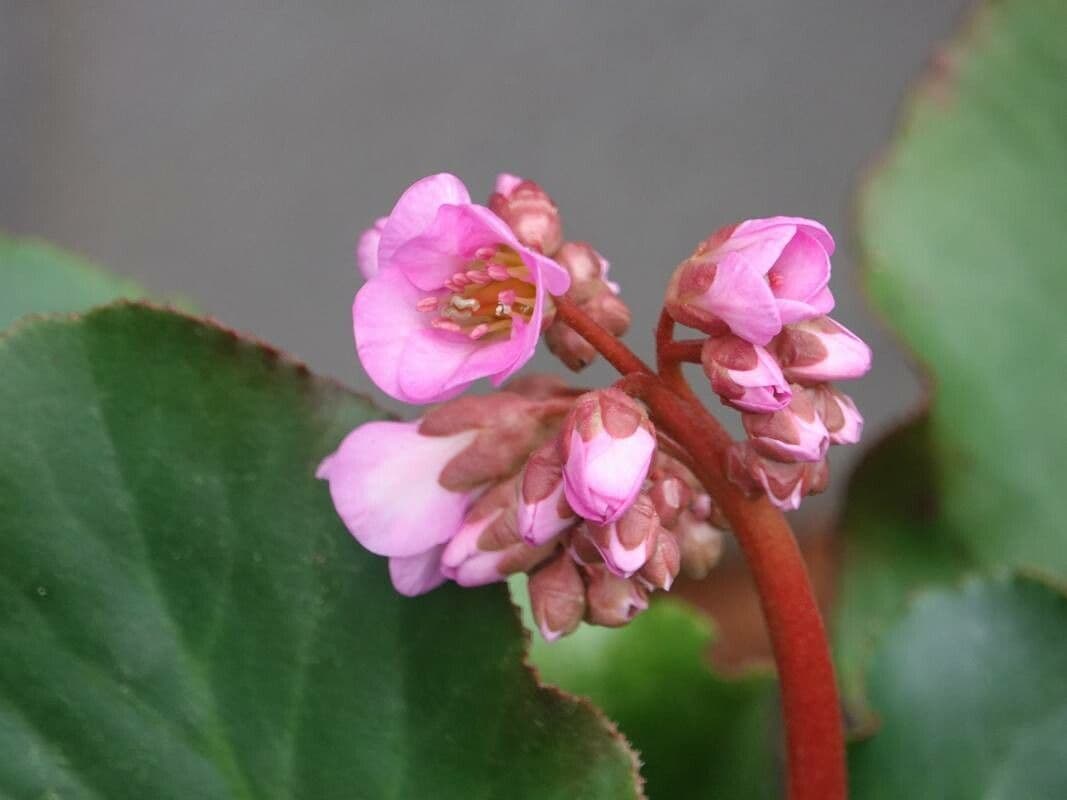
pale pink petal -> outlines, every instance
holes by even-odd
[[[749,220],[738,225],[735,230],[735,234],[746,236],[773,229],[791,228],[795,231],[801,231],[809,235],[822,245],[828,255],[833,255],[835,248],[834,239],[824,225],[815,220],[807,218],[787,216],[778,216],[774,217]]]
[[[695,301],[697,305],[713,314],[727,324],[734,334],[754,344],[765,345],[781,330],[781,321],[777,304],[769,286],[762,274],[751,269],[743,253],[727,253],[717,265],[715,277],[705,295]]]
[[[322,461],[316,475],[328,481],[335,508],[347,528],[363,547],[376,554],[390,556],[414,556],[448,540],[458,531],[470,501],[470,494],[448,491],[437,480],[444,465],[471,443],[477,432],[469,431],[451,436],[434,437],[418,435],[418,423],[371,422],[358,427],[343,440],[337,451]]]
[[[805,233],[799,232],[784,250],[768,275],[772,291],[779,302],[779,309],[783,309],[782,301],[795,301],[784,305],[786,310],[781,316],[784,325],[798,320],[794,316],[794,305],[799,304],[806,309],[810,308],[807,304],[827,287],[831,272],[829,257],[821,244]]]
[[[360,237],[357,247],[357,264],[363,277],[368,280],[378,273],[378,252],[381,236],[381,232],[388,218],[382,217],[377,220],[372,227],[367,229]]]
[[[515,175],[507,173],[499,173],[496,178],[494,187],[494,191],[505,196],[511,195],[511,193],[518,184],[522,183],[524,179]]]
[[[605,432],[594,436],[589,442],[584,441],[576,430],[572,431],[568,458],[564,468],[565,497],[578,516],[602,525],[614,522],[633,504],[644,482],[655,448],[655,437],[641,426],[632,435],[622,438],[614,438]]]
[[[767,274],[795,234],[797,228],[788,224],[770,224],[772,220],[748,220],[734,227],[733,231],[726,240],[712,250],[712,257],[718,260],[727,254],[736,253],[743,257],[745,265],[754,272],[762,276]]]
[[[389,572],[392,583],[397,592],[405,596],[414,597],[428,592],[445,582],[446,576],[441,572],[440,561],[445,545],[438,545],[418,555],[403,557],[390,557],[389,562]]]
[[[423,233],[434,220],[440,207],[446,204],[466,204],[470,202],[470,196],[465,186],[458,177],[444,172],[418,180],[406,190],[392,210],[384,227],[378,253],[379,269],[391,268],[392,257],[401,244]]]
[[[360,289],[356,295],[353,307],[353,325],[357,351],[362,365],[377,386],[392,397],[402,400],[407,399],[400,387],[402,368],[401,356],[412,336],[429,326],[429,315],[419,312],[414,306],[424,294],[409,283],[402,273],[394,269],[380,272]]]

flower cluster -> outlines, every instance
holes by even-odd
[[[590,244],[565,239],[557,205],[538,184],[504,173],[486,205],[475,204],[459,178],[443,173],[415,182],[358,242],[357,261],[366,281],[354,298],[353,319],[356,347],[367,374],[390,396],[414,404],[437,404],[415,422],[375,421],[355,429],[319,467],[342,521],[365,549],[387,558],[396,591],[412,597],[448,582],[475,587],[527,572],[532,612],[545,639],[553,640],[574,630],[582,620],[598,625],[621,626],[647,606],[650,592],[670,589],[679,572],[700,579],[719,558],[726,521],[695,476],[684,444],[657,430],[644,404],[617,388],[577,391],[548,376],[511,377],[531,358],[542,332],[551,351],[573,371],[586,367],[599,351],[559,317],[578,314],[612,343],[629,327],[630,314],[602,256]],[[852,401],[829,382],[861,375],[869,368],[870,352],[860,340],[826,316],[835,303],[828,287],[833,239],[820,224],[792,217],[749,221],[716,233],[676,270],[669,286],[666,308],[676,321],[704,332],[700,362],[723,402],[741,411],[748,438],[730,451],[730,475],[748,492],[764,491],[781,508],[795,508],[802,496],[826,485],[826,448],[858,440],[863,422]],[[458,396],[481,377],[504,389],[486,396]],[[630,354],[647,379],[654,376]]]
[[[355,429],[319,467],[318,476],[328,481],[336,510],[358,541],[371,552],[388,557],[393,584],[400,593],[417,596],[449,580],[468,588],[498,581],[518,572],[531,572],[529,588],[532,610],[545,639],[552,640],[575,629],[581,620],[608,626],[622,625],[647,606],[649,591],[669,589],[680,570],[699,578],[718,560],[722,535],[713,518],[713,504],[687,467],[664,447],[642,406],[615,388],[579,394],[551,378],[535,376],[516,380],[495,395],[462,397],[435,407],[416,422],[372,422]]]
[[[730,478],[750,492],[764,491],[773,503],[784,510],[796,509],[804,496],[824,490],[828,479],[827,451],[829,446],[859,442],[864,422],[853,401],[830,382],[858,378],[870,370],[871,352],[863,341],[827,315],[835,304],[829,285],[834,242],[828,231],[815,221],[790,216],[745,221],[717,231],[675,270],[668,289],[665,308],[675,321],[708,334],[700,350],[703,370],[723,403],[740,411],[747,439],[731,448],[729,463]]]

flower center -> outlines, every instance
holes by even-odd
[[[529,271],[514,248],[501,246],[480,248],[464,270],[458,271],[448,280],[440,293],[422,298],[417,302],[416,307],[420,312],[435,314],[430,324],[437,329],[463,334],[474,340],[493,335],[497,338],[509,337],[515,317],[529,323],[535,304],[534,289]]]

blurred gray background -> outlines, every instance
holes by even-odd
[[[160,294],[189,296],[198,307],[232,326],[251,331],[362,391],[373,391],[353,354],[348,309],[359,278],[352,259],[356,237],[413,179],[445,169],[463,177],[476,198],[486,195],[498,170],[533,177],[552,193],[564,213],[567,232],[605,252],[635,314],[629,341],[642,356],[651,356],[651,331],[671,269],[712,229],[737,219],[783,213],[825,220],[839,241],[833,286],[840,303],[834,316],[875,345],[875,370],[851,389],[868,418],[869,442],[917,401],[919,388],[902,355],[865,306],[859,291],[850,226],[852,190],[891,133],[901,95],[960,17],[963,0],[652,2],[356,2],[254,2],[244,0],[126,1],[0,0],[0,229],[49,238],[141,281]],[[580,380],[607,383],[612,372],[600,364]],[[835,473],[842,474],[857,453],[835,454]],[[563,371],[546,353],[533,366]]]

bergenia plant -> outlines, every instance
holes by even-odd
[[[656,336],[656,366],[646,364],[621,342],[631,316],[600,252],[585,242],[565,239],[558,207],[536,182],[502,174],[486,205],[476,204],[457,177],[440,173],[418,181],[359,239],[357,263],[366,281],[354,296],[353,319],[356,350],[369,377],[390,396],[415,405],[436,404],[411,422],[374,422],[355,429],[319,467],[342,521],[364,548],[388,559],[393,586],[403,595],[421,595],[448,581],[470,588],[526,572],[530,607],[542,636],[552,642],[582,625],[623,626],[648,607],[651,594],[669,591],[679,573],[704,578],[718,560],[724,535],[735,535],[756,578],[780,670],[792,798],[843,797],[844,759],[836,689],[823,628],[793,535],[783,515],[829,484],[829,448],[860,441],[862,414],[835,383],[861,377],[871,368],[871,351],[863,341],[828,315],[835,306],[830,284],[834,240],[824,225],[806,218],[783,216],[742,221],[716,230],[665,279],[666,294]],[[543,334],[547,347],[569,368],[579,372],[600,354],[621,373],[613,386],[575,389],[552,377],[517,374],[533,355]],[[736,442],[702,403],[682,372],[686,363],[697,364],[725,407],[740,413],[745,439]],[[461,394],[480,379],[489,378],[497,392],[483,395]],[[676,324],[694,331],[688,338],[676,339]]]

